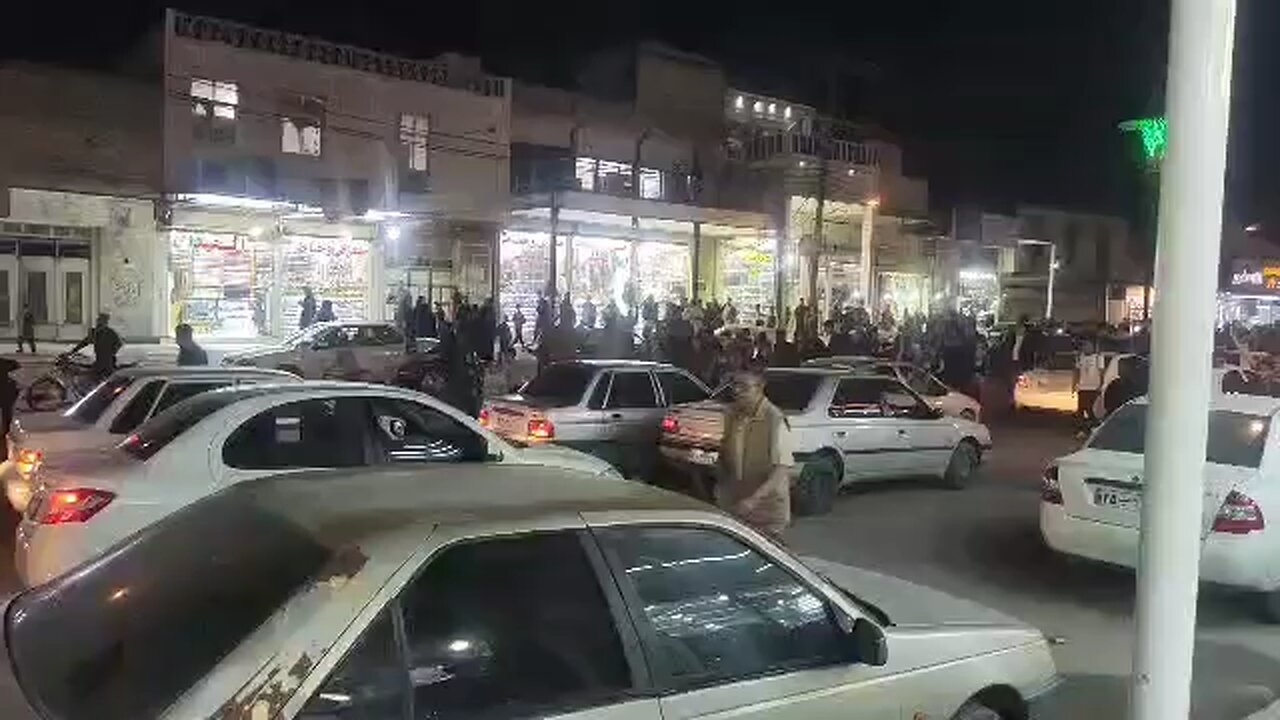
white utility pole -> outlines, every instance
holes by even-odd
[[[863,203],[863,212],[860,230],[860,279],[865,308],[874,322],[879,316],[877,310],[879,302],[875,295],[874,282],[874,224],[876,210],[879,204],[879,198],[871,198]]]
[[[1045,317],[1046,320],[1052,319],[1053,313],[1056,272],[1058,268],[1058,263],[1055,244],[1049,243],[1049,261],[1046,298]]]
[[[1167,81],[1168,143],[1162,170],[1156,257],[1156,304],[1152,349],[1150,401],[1147,424],[1134,664],[1131,682],[1131,715],[1134,720],[1180,720],[1189,716],[1201,538],[1203,489],[1210,376],[1232,70],[1235,0],[1173,0]]]

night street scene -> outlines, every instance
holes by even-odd
[[[1280,4],[1269,0],[845,3],[827,7],[721,2],[437,4],[198,0],[183,4],[41,2],[10,8],[0,65],[0,720],[499,720],[551,717],[579,720],[1280,720],[1280,172],[1280,101],[1268,81],[1280,68]]]

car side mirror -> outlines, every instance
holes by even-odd
[[[851,649],[855,661],[869,666],[880,667],[886,665],[888,660],[888,645],[883,630],[865,618],[858,618],[848,633]]]

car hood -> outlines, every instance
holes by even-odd
[[[577,450],[553,444],[531,445],[525,448],[515,448],[512,460],[517,463],[559,467],[595,474],[613,471],[613,467],[605,460]]]
[[[971,626],[978,625],[1027,627],[1022,621],[991,608],[895,577],[811,557],[803,557],[804,564],[839,588],[884,611],[896,627],[958,625]]]

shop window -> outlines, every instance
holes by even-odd
[[[83,303],[83,288],[84,274],[80,272],[67,272],[64,277],[65,285],[65,320],[67,324],[74,325],[83,324],[84,320]]]
[[[428,152],[429,118],[425,116],[402,114],[400,121],[400,143],[405,146],[408,170],[415,172],[426,172],[428,168]]]
[[[315,97],[288,95],[282,99],[282,133],[281,150],[287,154],[297,154],[318,157],[321,153],[321,132],[325,111],[323,100]]]
[[[630,194],[632,185],[632,173],[630,164],[606,160],[599,160],[597,168],[597,182],[596,191],[619,195],[624,194]]]
[[[597,166],[597,161],[592,158],[577,158],[575,162],[575,177],[579,188],[586,191],[594,191]]]
[[[47,273],[43,271],[30,271],[26,275],[27,302],[33,314],[36,323],[44,324],[49,322],[47,295]]]

